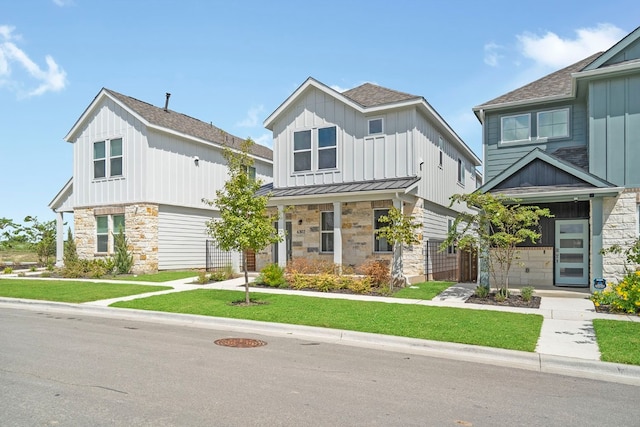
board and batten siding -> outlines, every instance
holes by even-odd
[[[534,149],[539,148],[551,154],[559,148],[583,145],[587,145],[587,133],[588,127],[586,105],[582,100],[573,103],[567,102],[541,106],[536,109],[521,110],[496,113],[496,112],[487,113],[485,118],[484,133],[484,181],[487,182]],[[562,108],[570,108],[570,134],[568,138],[561,138],[549,140],[537,140],[537,113]],[[525,143],[521,142],[501,144],[501,118],[507,116],[530,113],[531,141]]]
[[[218,214],[214,211],[208,211],[172,206],[160,205],[158,215],[158,269],[163,270],[190,268],[204,268],[206,264],[206,241],[211,238],[207,235],[206,222]]]
[[[144,178],[144,172],[147,161],[147,135],[145,126],[118,104],[106,98],[96,110],[87,127],[83,129],[73,145],[74,159],[74,175],[73,205],[77,207],[106,205],[114,203],[123,204],[146,200],[145,186],[140,184]],[[93,146],[94,142],[117,138],[122,138],[123,144],[123,177],[93,180]]]
[[[287,110],[274,126],[274,163],[279,164],[274,177],[274,187],[284,187],[329,184],[411,176],[415,175],[412,125],[413,109],[396,110],[377,115],[366,116],[331,96],[314,88],[309,88],[303,96]],[[336,126],[337,134],[337,165],[335,169],[317,170],[317,148],[315,144],[315,134],[312,138],[312,171],[293,172],[293,146],[294,132],[331,126]],[[384,133],[380,135],[367,135],[369,118],[384,118]]]
[[[589,130],[590,134],[589,151],[590,172],[616,185],[631,187],[636,187],[640,186],[640,116],[640,76],[635,76],[592,82],[589,85]]]

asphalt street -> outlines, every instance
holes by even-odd
[[[207,329],[69,314],[3,308],[0,312],[0,425],[23,426],[45,425],[70,426],[165,426],[376,426],[515,426],[635,426],[640,416],[637,400],[638,387],[523,370],[291,338],[241,334]],[[234,348],[215,345],[214,340],[230,337],[255,338],[268,342],[264,347]]]

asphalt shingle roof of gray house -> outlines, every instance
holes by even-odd
[[[412,99],[420,99],[421,97],[375,85],[370,83],[366,83],[359,86],[341,93],[345,96],[365,107],[370,107],[409,100]]]
[[[240,149],[241,143],[244,139],[230,134],[211,124],[199,120],[181,113],[176,112],[169,109],[165,110],[140,100],[127,96],[106,88],[104,90],[141,116],[150,123],[157,126],[173,130],[181,133],[187,135],[235,149]],[[254,144],[250,154],[266,159],[273,160],[273,150],[258,144]]]
[[[604,53],[599,52],[560,70],[550,74],[528,84],[475,107],[477,109],[490,106],[521,101],[540,99],[554,96],[571,95],[572,83],[571,74],[580,71]]]
[[[345,193],[384,190],[392,191],[397,190],[404,190],[420,180],[420,177],[409,177],[407,178],[396,178],[381,180],[374,180],[349,183],[304,186],[280,188],[274,189],[272,183],[266,184],[261,187],[256,194],[260,196],[271,193],[272,197],[283,197]]]

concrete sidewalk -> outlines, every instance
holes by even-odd
[[[592,322],[595,318],[635,321],[640,321],[640,317],[597,313],[585,294],[574,294],[562,291],[544,291],[539,309],[473,304],[465,303],[466,299],[473,294],[476,285],[472,283],[460,283],[449,288],[432,300],[418,300],[360,295],[328,293],[252,287],[250,292],[295,295],[314,297],[430,306],[453,307],[468,309],[502,311],[543,315],[544,320],[535,353],[531,353],[439,342],[300,326],[185,315],[113,309],[107,307],[116,301],[125,301],[157,295],[199,289],[244,290],[244,277],[226,281],[203,285],[193,284],[195,277],[161,284],[174,288],[169,290],[154,292],[75,305],[88,315],[94,312],[117,317],[132,316],[155,321],[167,321],[177,318],[191,326],[205,324],[209,327],[221,327],[240,332],[249,331],[265,334],[294,334],[303,338],[317,339],[322,336],[329,341],[383,348],[398,351],[416,351],[433,356],[522,368],[582,377],[640,385],[640,367],[601,362]],[[69,308],[72,304],[45,303],[25,300],[23,303]],[[0,299],[4,304],[21,300]],[[160,283],[136,282],[140,284],[155,285]]]

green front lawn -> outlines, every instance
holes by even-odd
[[[454,282],[447,282],[432,281],[428,282],[423,282],[408,286],[399,290],[392,295],[393,297],[411,299],[430,300],[451,286],[455,284]]]
[[[20,279],[0,279],[0,297],[18,298],[53,301],[61,302],[80,303],[157,291],[171,289],[171,287],[113,283],[97,283],[78,281],[67,281]]]
[[[597,341],[601,354],[601,360],[611,362],[638,365],[640,365],[640,323],[636,322],[614,320],[596,319],[593,322]]]
[[[134,281],[157,282],[165,282],[182,279],[189,278],[198,278],[199,272],[197,271],[164,271],[152,274],[130,275],[121,275],[112,277],[108,277],[111,279],[127,281]]]
[[[155,296],[111,305],[117,307],[203,315],[332,328],[469,344],[533,352],[539,336],[543,318],[539,315],[465,309],[344,300],[299,296],[252,293],[252,299],[263,304],[248,306],[233,306],[232,302],[245,300],[243,291],[198,290]]]

